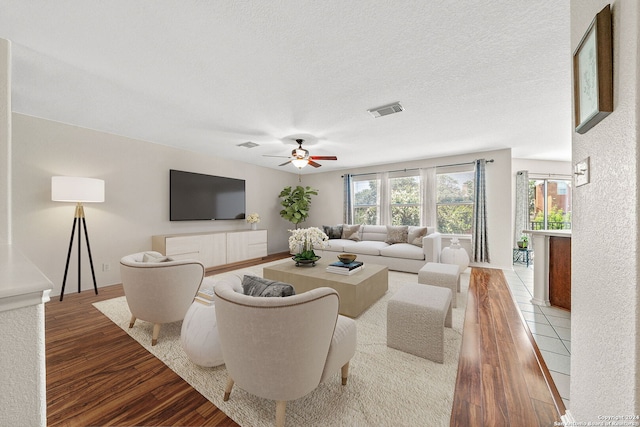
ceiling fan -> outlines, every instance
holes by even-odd
[[[302,148],[303,139],[295,139],[296,143],[298,143],[298,148],[293,149],[291,153],[291,159],[279,165],[279,166],[283,166],[291,163],[297,168],[301,169],[308,164],[316,168],[320,167],[322,165],[314,161],[317,160],[337,160],[337,156],[310,156],[308,150]],[[285,157],[283,156],[266,156],[269,157]]]

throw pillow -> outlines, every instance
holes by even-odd
[[[248,275],[244,275],[242,282],[242,285],[245,295],[260,297],[285,297],[295,295],[295,291],[292,285],[286,283],[265,279],[261,277]]]
[[[360,233],[360,231],[361,225],[343,225],[342,238],[342,239],[346,239],[350,240],[359,241],[361,240]]]
[[[408,243],[412,244],[416,246],[422,247],[423,245],[422,243],[423,237],[427,235],[427,227],[417,227],[409,227],[408,234]]]
[[[157,263],[162,262],[166,262],[173,261],[173,259],[169,257],[165,256],[156,256],[155,254],[149,253],[144,253],[143,257],[142,262],[153,262]]]
[[[408,226],[387,226],[387,236],[385,242],[389,244],[402,243],[407,243],[408,230]]]
[[[343,229],[342,225],[339,225],[335,226],[323,226],[323,230],[326,235],[327,235],[329,239],[339,239],[342,237]]]

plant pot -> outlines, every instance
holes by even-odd
[[[315,266],[315,262],[319,260],[322,257],[317,256],[312,259],[301,259],[294,256],[294,257],[291,258],[296,262],[296,267],[303,266]]]
[[[528,246],[528,242],[520,241],[517,242],[518,248],[522,249],[526,249]]]

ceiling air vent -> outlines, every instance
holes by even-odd
[[[249,148],[253,148],[259,146],[259,144],[249,141],[239,144],[237,144],[237,146],[242,147]]]
[[[405,109],[399,103],[395,103],[372,109],[367,111],[375,118],[401,112]]]

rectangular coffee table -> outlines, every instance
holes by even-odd
[[[263,268],[263,274],[265,278],[291,284],[298,294],[320,287],[329,287],[335,289],[340,297],[339,313],[354,318],[358,316],[385,294],[388,289],[388,268],[384,266],[366,263],[362,270],[351,275],[344,275],[327,272],[326,267],[334,260],[320,259],[315,266],[296,266],[294,260]]]

